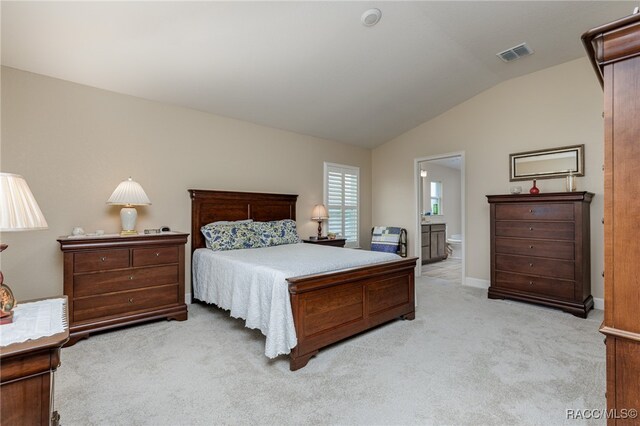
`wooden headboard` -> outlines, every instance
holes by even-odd
[[[205,247],[205,240],[199,229],[204,225],[218,221],[232,221],[250,219],[257,221],[267,221],[287,219],[296,220],[296,203],[298,195],[241,192],[189,189],[192,201],[191,232],[191,248],[192,254],[195,249]]]

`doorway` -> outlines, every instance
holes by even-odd
[[[416,225],[415,252],[420,260],[415,274],[462,285],[465,275],[465,226],[466,222],[465,205],[465,172],[464,151],[415,159],[416,195]]]

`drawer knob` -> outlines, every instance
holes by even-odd
[[[533,209],[529,209],[529,212],[532,213],[535,211]]]
[[[533,281],[529,281],[529,284],[532,285],[535,283]]]
[[[100,257],[100,261],[105,262],[107,258],[104,256],[102,257]]]
[[[535,265],[533,263],[529,263],[529,266],[532,267]]]
[[[133,280],[134,278],[134,276],[129,276],[129,280]]]
[[[157,252],[155,254],[156,257],[159,257],[159,254],[161,253]]]
[[[531,225],[529,228],[530,231],[533,231],[533,227]]]
[[[131,305],[132,304],[134,300],[132,299],[134,298],[129,298],[128,301]]]
[[[533,245],[529,245],[529,249],[533,249],[535,247]]]

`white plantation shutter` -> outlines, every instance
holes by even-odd
[[[359,168],[348,166],[335,164],[325,163],[325,204],[328,210],[329,215],[328,224],[328,232],[340,234],[347,239],[346,245],[350,247],[359,247]]]

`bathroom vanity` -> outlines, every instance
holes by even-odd
[[[421,224],[421,241],[422,265],[444,260],[447,256],[446,245],[446,224]]]

